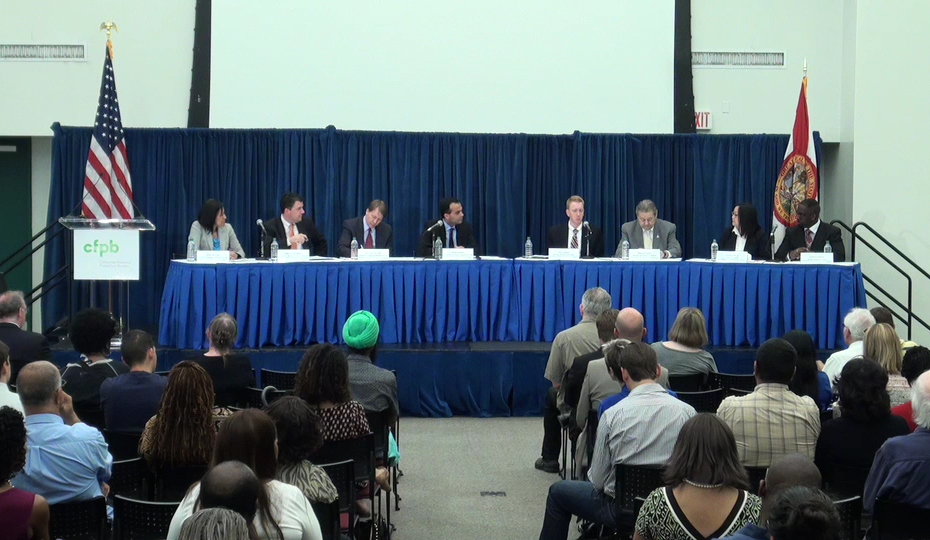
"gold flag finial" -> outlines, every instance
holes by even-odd
[[[808,69],[807,64],[807,60],[805,57],[803,64],[803,73],[804,77],[806,77]]]
[[[100,28],[101,31],[106,31],[107,37],[107,46],[110,54],[111,60],[113,57],[113,47],[111,39],[111,35],[113,30],[119,32],[118,27],[115,22],[110,21],[106,21],[101,23]]]

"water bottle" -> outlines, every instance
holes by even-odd
[[[823,251],[823,253],[831,253],[833,252],[832,247],[832,245],[828,242],[826,242]]]
[[[193,238],[189,238],[189,241],[187,245],[187,261],[191,262],[195,261],[196,257],[196,246],[193,240]]]
[[[711,261],[716,261],[717,259],[718,249],[718,245],[715,239],[712,242],[710,249],[711,259]]]
[[[524,255],[527,259],[533,256],[533,244],[530,237],[528,236],[525,243]]]
[[[443,247],[443,243],[440,237],[437,236],[433,243],[433,249],[432,253],[435,260],[441,260],[442,256]]]
[[[278,258],[278,250],[279,246],[276,238],[274,238],[271,244],[270,249],[270,259],[272,262],[276,262]]]
[[[358,259],[359,244],[356,238],[354,236],[350,245],[350,257],[353,261]]]
[[[629,253],[630,245],[627,239],[623,239],[621,246],[621,260],[629,260]]]

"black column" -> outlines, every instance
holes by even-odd
[[[195,8],[195,22],[192,73],[188,123],[188,127],[209,127],[210,95],[211,38],[212,0],[197,0]]]
[[[674,51],[674,133],[695,133],[695,113],[691,56],[691,0],[676,0],[675,4]]]

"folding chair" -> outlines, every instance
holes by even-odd
[[[858,495],[850,498],[838,501],[834,501],[834,505],[840,516],[841,525],[840,534],[841,540],[860,540],[863,536],[861,529],[862,501],[862,497]]]
[[[106,508],[106,501],[104,497],[98,497],[90,500],[74,502],[61,503],[50,505],[50,538],[65,540],[97,540],[107,538],[108,534],[108,528]]]
[[[100,409],[87,408],[85,409],[74,409],[75,413],[82,422],[97,429],[102,431],[105,427],[105,420],[103,411]]]
[[[114,540],[161,540],[166,538],[172,518],[181,502],[156,502],[139,500],[117,495],[114,498]]]
[[[745,468],[749,477],[749,481],[750,487],[749,492],[755,495],[758,495],[760,482],[764,479],[767,471],[767,467],[747,467]]]
[[[103,434],[108,445],[108,449],[114,460],[124,460],[133,459],[139,457],[138,450],[142,432],[133,432],[115,431],[104,429]]]
[[[109,481],[110,491],[112,495],[121,495],[127,497],[142,499],[147,499],[151,497],[148,489],[149,483],[149,474],[147,465],[141,457],[113,462],[111,476]]]
[[[150,467],[154,488],[153,501],[181,501],[193,483],[199,482],[208,469],[208,465],[184,466],[155,465]]]
[[[310,503],[320,525],[323,540],[340,540],[341,536],[340,532],[341,528],[340,515],[340,502],[337,500],[329,504],[319,503]]]
[[[710,388],[721,388],[725,389],[727,395],[733,395],[733,390],[743,390],[747,393],[751,392],[755,389],[756,383],[754,375],[745,375],[722,373],[713,372],[709,374]]]
[[[669,388],[677,393],[682,392],[698,392],[704,389],[706,382],[707,376],[701,372],[696,374],[686,375],[669,375],[668,380],[669,384]]]
[[[875,501],[871,531],[872,537],[877,540],[896,540],[900,539],[923,540],[930,540],[930,527],[926,527],[930,520],[930,509],[921,508],[903,503],[895,502],[880,498]]]
[[[264,387],[273,386],[277,389],[284,390],[293,390],[295,386],[296,372],[288,372],[269,370],[263,368],[260,370],[261,378],[261,385]]]
[[[615,501],[617,505],[617,532],[622,535],[631,533],[636,517],[636,497],[645,499],[652,491],[665,485],[662,477],[664,470],[664,466],[634,466],[619,464],[615,466]]]
[[[352,439],[326,442],[320,450],[312,458],[313,463],[331,463],[343,461],[347,458],[352,459],[354,467],[354,481],[359,482],[367,482],[369,487],[368,497],[372,510],[372,515],[375,516],[375,493],[378,487],[375,477],[375,464],[374,455],[375,437],[373,432],[363,436]]]
[[[720,388],[712,390],[693,392],[676,391],[679,399],[695,408],[696,412],[701,412],[716,413],[717,410],[724,397],[724,390]]]
[[[326,472],[337,489],[338,496],[336,508],[341,530],[351,536],[351,532],[354,528],[356,515],[355,504],[356,497],[354,464],[351,459],[339,462],[320,465]],[[344,514],[347,519],[342,520]]]

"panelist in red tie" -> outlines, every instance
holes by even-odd
[[[444,249],[453,248],[473,248],[478,255],[479,251],[476,237],[470,224],[464,221],[464,213],[461,201],[455,198],[443,198],[440,202],[440,220],[427,223],[424,231],[420,238],[418,254],[423,257],[431,257],[433,240],[437,237],[442,239]]]
[[[364,215],[344,221],[341,235],[337,247],[337,256],[342,257],[351,257],[351,242],[354,237],[357,241],[360,247],[364,249],[393,249],[393,239],[392,228],[389,224],[382,222],[388,213],[388,207],[384,201],[376,199],[370,203]]]
[[[797,205],[798,225],[787,229],[783,241],[776,254],[775,259],[780,261],[789,260],[798,260],[802,252],[823,252],[825,245],[830,242],[836,263],[845,261],[845,248],[840,229],[820,220],[821,209],[818,201],[814,199],[806,199]]]
[[[278,239],[278,250],[291,249],[310,249],[312,254],[320,256],[327,256],[327,243],[325,238],[315,225],[313,218],[305,217],[304,200],[299,194],[290,192],[281,197],[281,213],[279,217],[270,219],[264,222],[264,227],[266,231],[265,250],[266,254],[270,253],[270,245],[273,239]]]
[[[577,195],[573,195],[566,201],[566,214],[569,218],[568,225],[561,224],[550,227],[547,234],[547,248],[572,248],[580,250],[581,257],[603,257],[604,253],[603,235],[600,229],[590,225],[585,220],[585,203],[583,198]]]

